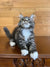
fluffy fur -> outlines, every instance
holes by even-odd
[[[35,61],[38,57],[38,52],[36,50],[34,53],[30,53],[30,57],[34,59]]]
[[[22,34],[25,38],[24,38],[25,40],[26,42],[31,34],[30,30],[28,29],[23,29]]]
[[[24,49],[22,51],[21,49],[21,53],[24,57],[25,56],[29,53],[28,50]]]
[[[34,39],[34,31],[33,33],[34,27],[34,19],[35,15],[31,15],[30,17],[26,17],[28,16],[24,17],[23,15],[20,15],[20,20],[18,24],[18,27],[15,28],[12,34],[11,34],[7,28],[5,27],[4,26],[4,30],[7,36],[10,40],[10,46],[15,46],[17,44],[21,50],[21,54],[24,56],[25,56],[30,53],[31,59],[32,57],[35,61],[38,57],[38,53],[36,47],[36,45]]]

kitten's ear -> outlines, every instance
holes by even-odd
[[[21,14],[19,16],[21,20],[23,17],[23,15]]]
[[[29,17],[34,20],[36,16],[33,14]]]

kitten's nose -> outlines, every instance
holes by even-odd
[[[26,20],[25,23],[28,23]]]

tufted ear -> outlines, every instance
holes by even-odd
[[[21,14],[19,16],[21,20],[23,17],[23,15]]]
[[[31,17],[29,18],[34,20],[36,16],[33,14],[30,16]]]

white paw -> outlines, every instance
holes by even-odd
[[[29,53],[28,50],[24,49],[22,51],[21,49],[21,53],[24,57],[25,56]]]
[[[10,46],[15,46],[15,42],[11,42],[10,40]]]
[[[38,57],[38,52],[36,50],[35,52],[30,54],[30,57],[34,59],[35,61]]]

